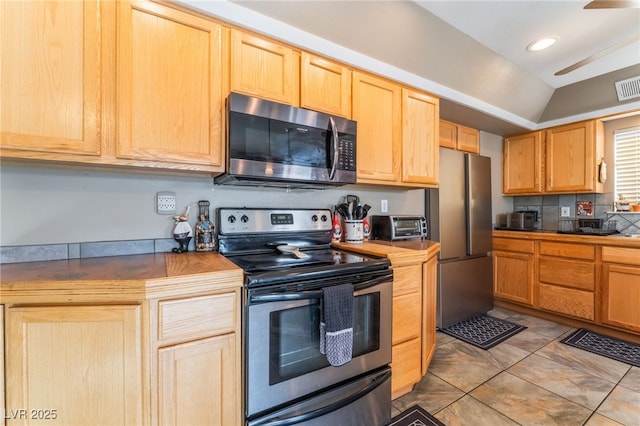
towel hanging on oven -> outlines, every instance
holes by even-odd
[[[320,352],[326,355],[327,359],[332,366],[340,366],[350,361],[352,357],[353,343],[353,310],[354,292],[353,285],[349,284],[343,284],[323,288],[323,296],[321,308],[320,335]]]

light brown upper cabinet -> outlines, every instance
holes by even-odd
[[[299,106],[300,57],[298,52],[287,46],[235,29],[231,29],[230,87],[231,91],[241,93],[295,106]]]
[[[352,72],[350,68],[338,63],[303,51],[301,55],[301,76],[300,103],[301,107],[323,112],[328,114],[351,118],[351,90]]]
[[[440,147],[444,147],[477,154],[480,152],[479,131],[476,129],[464,126],[444,120],[439,120],[439,126],[440,130],[439,143]]]
[[[439,111],[439,99],[428,94],[403,88],[402,93],[402,182],[427,186],[437,186],[439,173],[438,123]]]
[[[358,122],[357,171],[357,183],[395,184],[401,181],[402,130],[401,125],[401,86],[390,81],[364,73],[353,71],[353,119]]]
[[[101,104],[103,93],[101,44],[107,13],[101,13],[99,2],[77,2],[61,0],[45,2],[27,1],[0,1],[0,27],[2,31],[0,46],[2,69],[0,76],[0,144],[2,156],[53,159],[62,154],[89,156],[99,156],[103,134],[101,123]]]
[[[600,193],[604,191],[604,184],[601,180],[599,171],[603,157],[604,147],[603,126],[601,120],[590,120],[551,128],[545,131],[545,189],[546,193],[579,192],[593,192]]]
[[[537,131],[531,133],[505,138],[503,142],[503,194],[534,194],[543,192],[543,172],[542,168],[543,164],[543,131]]]
[[[182,164],[195,170],[223,171],[223,126],[222,27],[217,23],[149,1],[132,1],[128,2],[118,2],[117,87],[118,122],[116,155],[120,158]]]
[[[598,120],[590,120],[551,128],[543,130],[505,138],[503,142],[503,193],[507,195],[531,195],[544,193],[553,194],[589,192],[600,193],[604,191],[604,180],[600,176],[600,169],[604,160],[603,155],[604,144],[602,122]]]

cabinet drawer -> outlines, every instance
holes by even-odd
[[[158,302],[158,339],[163,340],[181,338],[185,339],[215,335],[234,331],[236,326],[237,298],[235,293],[225,293],[184,299],[166,300]]]
[[[640,265],[640,249],[636,248],[632,248],[614,247],[602,246],[602,261],[604,262],[621,263],[633,265]]]
[[[409,391],[414,384],[420,381],[421,377],[421,348],[420,339],[415,339],[393,346],[392,351],[392,361],[391,365],[392,371],[392,393],[394,397],[399,396],[397,392],[406,393],[404,390]]]
[[[422,315],[420,295],[414,293],[393,297],[392,342],[395,344],[413,338],[420,337],[421,331],[421,315]]]
[[[595,263],[568,260],[541,256],[539,260],[539,281],[541,282],[580,289],[594,291],[595,285]]]
[[[493,238],[493,250],[514,251],[526,253],[534,253],[534,241],[503,238]]]
[[[416,265],[397,267],[393,268],[394,277],[393,278],[393,297],[404,294],[421,292],[422,280],[422,264],[416,264]]]
[[[571,316],[590,320],[594,320],[594,294],[591,292],[548,285],[539,284],[539,308],[551,311],[566,314]]]
[[[580,259],[591,260],[595,260],[595,246],[589,245],[573,244],[550,242],[543,242],[540,243],[540,254],[545,255],[563,257]]]

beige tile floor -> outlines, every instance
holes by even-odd
[[[437,348],[427,374],[412,392],[393,401],[392,417],[412,405],[418,404],[448,426],[461,425],[481,426],[486,425],[585,425],[590,426],[613,425],[640,426],[640,368],[632,366],[560,343],[562,339],[576,330],[563,325],[496,307],[488,314],[515,322],[529,328],[486,351],[439,332],[437,336]]]

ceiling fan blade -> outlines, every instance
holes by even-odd
[[[637,41],[640,40],[640,36],[633,36],[633,37],[613,45],[598,52],[559,71],[554,74],[556,76],[564,75],[577,69],[590,63],[619,49]]]
[[[586,9],[600,9],[623,8],[640,8],[640,1],[634,0],[593,0],[583,7]]]

